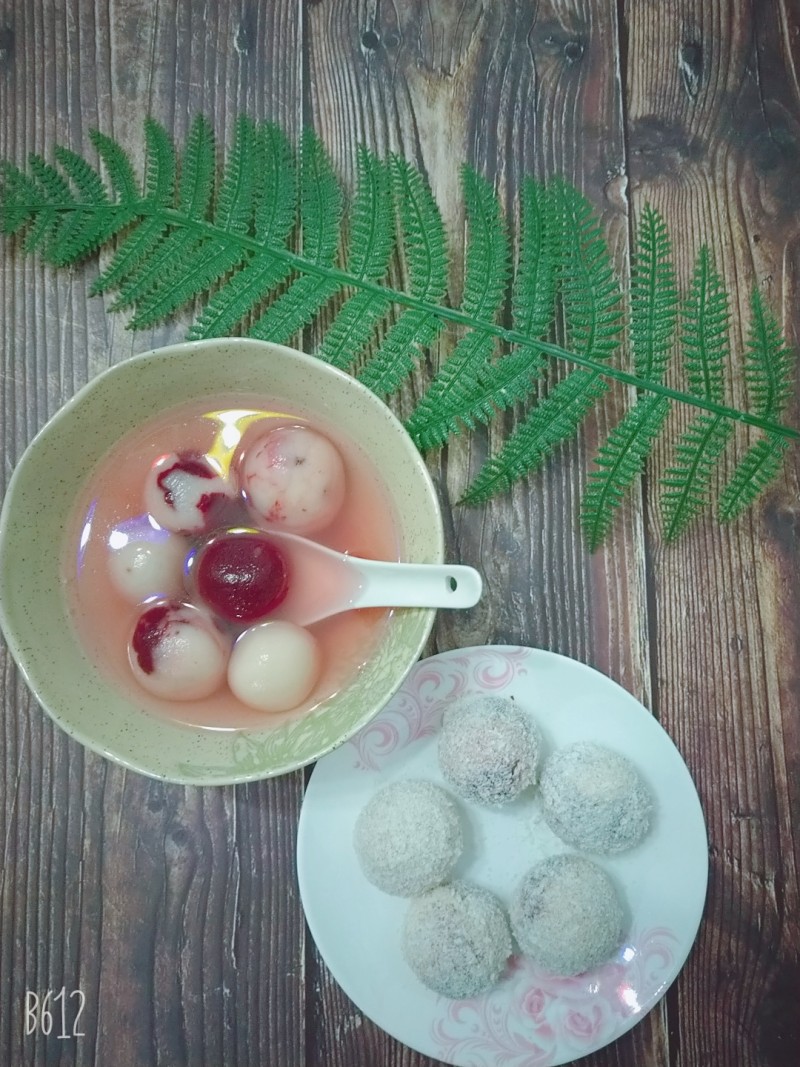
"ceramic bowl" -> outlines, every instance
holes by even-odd
[[[11,479],[0,516],[0,622],[10,649],[38,702],[67,733],[95,751],[143,774],[180,783],[228,784],[278,775],[308,764],[347,739],[373,718],[393,695],[423,649],[436,613],[428,609],[405,609],[393,612],[376,651],[352,682],[305,717],[285,724],[245,731],[220,731],[188,727],[148,713],[122,692],[84,650],[68,611],[64,579],[65,531],[76,497],[91,470],[122,436],[142,422],[183,401],[239,391],[279,398],[338,428],[372,458],[396,506],[402,559],[419,562],[443,561],[443,529],[436,492],[420,456],[401,424],[379,399],[350,376],[296,350],[248,339],[224,339],[175,345],[136,356],[105,371],[87,385],[52,418],[25,451]],[[81,463],[64,464],[63,456],[80,456]]]

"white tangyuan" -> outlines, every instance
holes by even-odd
[[[257,710],[272,713],[289,711],[301,704],[310,694],[319,676],[321,659],[318,642],[309,631],[290,622],[274,620],[255,625],[240,635],[234,645],[228,668],[228,684],[235,696],[245,704]]]
[[[152,597],[172,598],[181,596],[184,585],[184,567],[188,549],[187,542],[180,536],[170,534],[162,538],[130,540],[120,548],[110,550],[108,562],[109,575],[114,586],[128,601],[138,603]]]
[[[134,675],[142,687],[160,698],[185,701],[201,699],[214,693],[223,683],[228,656],[228,643],[207,615],[192,605],[166,601],[150,605],[139,616],[129,644],[129,661]]]
[[[326,437],[312,429],[302,426],[285,426],[273,430],[257,440],[247,449],[242,462],[242,485],[248,504],[261,520],[290,532],[305,534],[319,531],[331,523],[343,505],[346,483],[344,463],[338,451]]]
[[[187,453],[171,453],[160,457],[152,466],[145,479],[144,502],[148,512],[162,528],[177,533],[197,533],[210,529],[223,504],[234,499],[236,495],[235,486],[221,476],[204,456]]]

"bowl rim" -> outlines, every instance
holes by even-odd
[[[5,597],[0,596],[0,630],[20,675],[39,706],[61,730],[88,749],[123,767],[155,780],[185,785],[212,786],[234,785],[284,775],[303,768],[346,742],[375,717],[395,694],[422,653],[435,621],[436,609],[419,609],[423,623],[414,648],[409,650],[407,671],[394,682],[384,701],[349,727],[332,743],[325,742],[311,754],[299,761],[294,760],[272,769],[224,773],[210,779],[208,774],[162,773],[141,764],[134,759],[109,749],[50,705],[31,676],[30,663],[5,603]],[[14,496],[24,476],[27,457],[106,381],[124,368],[198,351],[223,347],[277,352],[305,366],[311,373],[327,375],[338,380],[347,388],[361,394],[368,403],[382,405],[387,422],[408,438],[408,433],[400,420],[381,398],[353,376],[301,350],[259,339],[243,337],[221,337],[192,341],[184,341],[154,348],[125,358],[102,369],[66,400],[45,422],[26,445],[16,462],[6,487],[0,511],[0,564],[4,556]],[[429,496],[436,525],[436,543],[433,549],[437,563],[444,560],[444,528],[438,492],[422,455],[414,448],[413,462]],[[232,735],[262,736],[267,730],[231,730]],[[0,590],[5,581],[0,567]],[[189,732],[196,728],[185,726]]]

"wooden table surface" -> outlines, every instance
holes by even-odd
[[[142,161],[142,117],[152,113],[182,144],[193,116],[203,112],[228,144],[237,114],[276,121],[295,139],[306,124],[319,132],[345,184],[352,181],[357,142],[404,155],[427,174],[456,253],[450,297],[458,296],[464,228],[459,172],[466,161],[495,184],[512,207],[523,174],[564,177],[583,191],[601,216],[618,271],[625,278],[634,223],[647,201],[663,214],[673,236],[679,281],[685,291],[699,244],[709,244],[732,295],[731,343],[742,351],[750,287],[757,284],[795,346],[800,326],[800,5],[792,0],[292,0],[205,0],[5,0],[0,7],[0,157],[22,165],[33,150],[50,159],[56,142],[89,153],[93,126],[116,137]],[[429,457],[444,508],[448,555],[483,569],[487,593],[478,608],[438,618],[429,652],[492,642],[537,646],[575,657],[610,675],[647,705],[677,744],[696,782],[709,828],[710,882],[700,935],[684,969],[661,1003],[622,1039],[582,1061],[595,1067],[775,1067],[800,1063],[800,721],[800,453],[793,447],[781,475],[752,511],[728,528],[705,516],[676,544],[665,544],[655,495],[670,452],[661,443],[606,549],[587,553],[576,520],[593,446],[628,402],[624,390],[614,390],[579,435],[539,473],[488,505],[471,509],[454,505],[479,457],[515,424],[515,413]],[[54,726],[31,696],[3,645],[0,672],[4,708],[0,731],[0,1067],[35,1065],[299,1067],[431,1064],[365,1019],[334,982],[305,928],[293,864],[305,773],[233,788],[188,788],[149,780],[85,751]],[[136,352],[183,338],[191,313],[135,334],[89,288],[98,263],[55,271],[8,239],[2,245],[2,476],[4,484],[32,435],[89,377]],[[79,1038],[24,1034],[24,994],[63,988],[86,996]],[[452,343],[446,334],[396,405],[403,414],[419,382]],[[797,426],[796,392],[785,419]]]

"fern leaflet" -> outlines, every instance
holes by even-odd
[[[750,396],[758,413],[768,418],[775,418],[781,415],[791,396],[793,363],[792,353],[783,340],[777,320],[764,306],[759,289],[753,288],[751,295],[751,318],[748,337],[745,374]],[[788,446],[786,439],[768,431],[752,445],[739,464],[720,495],[719,516],[723,522],[730,522],[749,507],[777,474]]]
[[[724,398],[723,367],[729,352],[728,327],[728,299],[721,278],[712,263],[708,246],[701,246],[695,268],[690,293],[684,310],[683,343],[685,370],[692,391],[705,398],[719,402]],[[675,460],[662,479],[662,506],[666,541],[672,541],[683,532],[708,502],[714,467],[732,431],[732,423],[721,416],[703,413],[686,429],[677,446]]]
[[[410,294],[419,302],[436,305],[443,299],[447,286],[448,262],[445,234],[441,215],[427,183],[419,172],[402,158],[394,155],[391,159],[394,193],[399,212],[402,235],[402,247],[408,272]],[[390,328],[378,349],[367,362],[359,376],[364,385],[383,396],[393,393],[412,370],[420,350],[433,344],[444,323],[434,312],[411,307],[405,310]]]
[[[241,269],[231,275],[212,297],[189,331],[188,339],[197,339],[224,336],[236,327],[260,301],[286,280],[292,267],[275,253],[284,248],[294,225],[297,196],[297,177],[293,152],[283,132],[271,123],[257,128],[254,149],[254,234],[264,250],[260,252],[252,252]]]
[[[614,276],[606,243],[589,203],[576,189],[561,182],[556,187],[563,211],[561,238],[563,259],[560,272],[559,282],[568,336],[574,349],[600,360],[607,360],[612,356],[619,342],[622,326],[619,289]]]
[[[625,493],[642,471],[646,460],[670,410],[670,403],[665,397],[649,396],[640,399],[611,432],[605,445],[601,446],[595,460],[596,468],[590,474],[581,505],[581,521],[589,548],[593,551],[601,545],[611,531],[616,510],[624,500]]]
[[[470,168],[465,168],[462,176],[469,229],[462,311],[473,318],[491,321],[497,314],[503,301],[509,269],[509,244],[498,202],[490,185]],[[461,339],[432,382],[407,423],[407,428],[418,447],[426,449],[441,445],[463,425],[474,427],[476,414],[470,402],[476,376],[491,357],[497,344],[495,336],[474,329]]]
[[[359,182],[353,207],[347,270],[357,278],[379,280],[386,274],[394,245],[394,220],[390,173],[387,165],[361,146],[358,155]],[[357,291],[343,306],[314,354],[339,368],[352,368],[372,336],[375,326],[390,310],[391,302],[388,297],[368,291]]]
[[[303,136],[300,184],[303,255],[309,262],[318,266],[332,266],[338,249],[342,209],[342,194],[330,161],[319,138],[308,129]],[[282,343],[286,341],[311,321],[318,309],[340,289],[338,281],[323,274],[303,274],[255,321],[248,332],[250,336]]]
[[[514,482],[539,467],[545,458],[560,444],[574,435],[586,415],[594,405],[608,390],[608,385],[598,374],[581,369],[573,372],[552,389],[548,396],[532,409],[526,420],[516,429],[497,455],[487,461],[463,497],[463,503],[479,503],[501,491],[509,489]]]
[[[710,484],[715,465],[726,445],[733,428],[732,423],[720,417],[701,414],[685,431],[676,448],[675,464],[667,470],[663,478],[662,512],[664,521],[664,536],[666,541],[673,541],[684,532],[695,517],[707,504]]]
[[[678,300],[670,244],[663,219],[647,204],[642,214],[631,278],[631,322],[630,331],[635,370],[643,376],[661,382],[665,373],[676,330]],[[641,396],[609,436],[607,443],[600,450],[589,476],[581,507],[581,521],[589,546],[593,550],[600,546],[611,531],[615,512],[622,503],[626,492],[640,474],[670,411],[670,401],[664,396]]]

